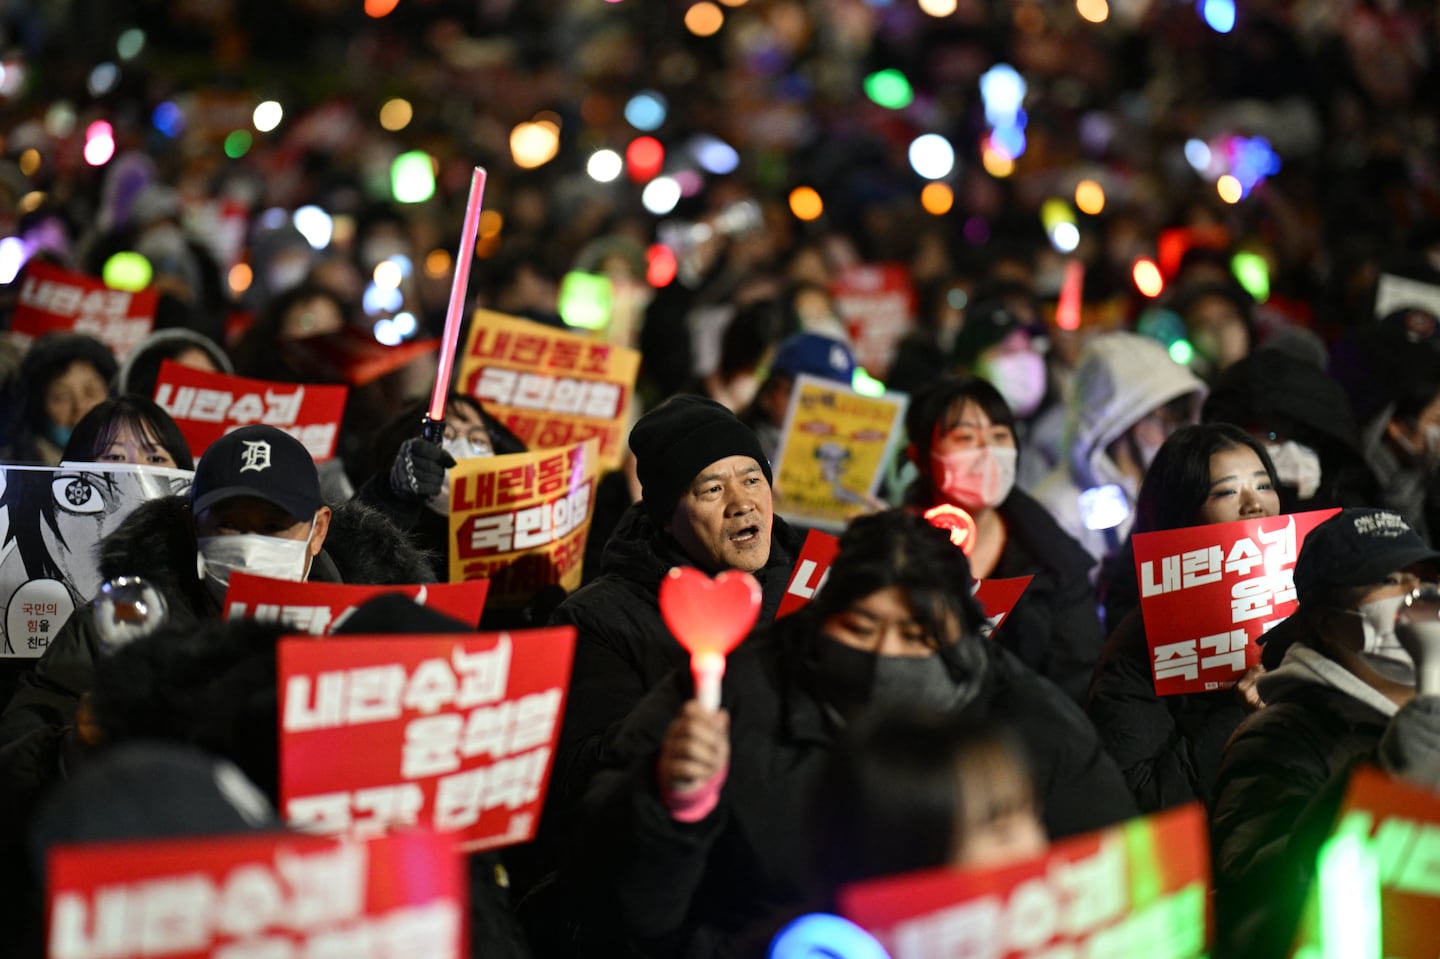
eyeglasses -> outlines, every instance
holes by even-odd
[[[475,426],[467,429],[463,436],[475,456],[493,455],[494,451],[488,431],[482,426]],[[443,436],[446,441],[452,441],[463,435],[448,423],[444,427]]]

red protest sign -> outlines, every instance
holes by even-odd
[[[122,360],[152,331],[159,293],[151,289],[135,292],[113,289],[97,278],[65,270],[53,264],[35,261],[28,264],[12,317],[11,332],[26,337],[38,337],[50,332],[61,331],[89,334],[102,341]]]
[[[839,547],[838,537],[818,530],[811,530],[802,546],[801,552],[777,609],[777,618],[785,616],[804,606],[824,584]],[[982,580],[973,584],[974,595],[989,616],[988,635],[993,635],[1016,605],[1033,577],[1028,576],[994,580]]]
[[[1188,959],[1205,955],[1210,939],[1208,911],[1209,857],[1203,806],[1196,803],[1055,844],[1042,856],[1019,864],[962,871],[945,868],[859,883],[842,889],[838,898],[843,914],[875,935],[895,959],[938,959],[960,956],[990,959],[1022,959],[1071,955],[1143,956],[1149,959]]]
[[[224,619],[252,618],[261,622],[282,623],[290,628],[313,635],[324,635],[346,614],[362,603],[385,593],[401,593],[420,605],[433,609],[473,627],[478,623],[489,585],[488,579],[458,583],[402,585],[360,585],[278,580],[237,571],[231,575],[225,597]]]
[[[273,425],[299,439],[318,463],[333,457],[348,390],[344,385],[314,385],[273,382],[193,369],[165,359],[161,365],[153,399],[175,420],[194,456],[198,459],[212,442],[239,427],[255,423]]]
[[[472,851],[528,841],[534,834],[556,744],[574,650],[573,627],[486,634],[283,640],[278,649],[281,728],[281,799],[285,816],[293,826],[313,832],[371,834],[388,828],[421,825],[456,833],[461,849]]]
[[[1429,959],[1440,953],[1440,872],[1440,793],[1389,775],[1373,766],[1360,766],[1352,775],[1333,833],[1337,836],[1356,836],[1364,840],[1365,853],[1372,858],[1378,880],[1383,951],[1377,954],[1396,959]],[[1328,880],[1322,863],[1307,906],[1307,919],[1302,925],[1301,943],[1318,940],[1320,910],[1374,909],[1361,902],[1335,902],[1331,893],[1322,903],[1319,887]],[[1347,885],[1359,877],[1346,872]],[[1352,924],[1359,925],[1360,916],[1351,916]]]
[[[888,370],[899,342],[913,325],[917,298],[908,267],[902,264],[861,264],[842,269],[832,284],[831,291],[837,312],[847,327],[857,362],[873,375],[881,379]]]
[[[1301,544],[1310,530],[1339,511],[1333,509],[1140,534],[1133,537],[1141,607],[1157,694],[1163,696],[1231,688],[1249,667],[1260,661],[1259,637],[1295,610],[1293,568]]]
[[[459,958],[468,954],[465,941],[467,895],[462,862],[450,838],[424,831],[360,841],[331,839],[284,833],[103,843],[54,847],[47,866],[47,956],[51,959],[138,959],[143,956],[191,959],[220,955],[286,957],[370,954],[364,943],[404,943],[407,955]]]
[[[334,333],[283,341],[281,347],[294,366],[308,376],[324,378],[337,374],[353,387],[363,386],[438,350],[440,339],[410,341],[392,346],[381,343],[370,333],[352,326],[347,326]]]

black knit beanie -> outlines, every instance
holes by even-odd
[[[672,397],[641,417],[630,432],[629,445],[634,454],[645,506],[657,528],[664,528],[679,499],[702,469],[714,462],[732,456],[750,456],[760,465],[767,481],[773,484],[771,467],[754,432],[721,404],[699,396],[682,394]]]

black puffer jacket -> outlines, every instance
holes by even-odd
[[[8,788],[46,780],[55,774],[63,731],[73,720],[80,696],[93,687],[99,638],[88,605],[76,609],[32,670],[22,678],[0,721],[0,771]],[[184,497],[169,497],[142,504],[100,547],[100,571],[104,580],[124,575],[144,577],[166,597],[169,622],[183,626],[218,617],[221,609],[199,577],[196,564],[197,546]],[[428,582],[432,580],[425,560],[380,513],[352,502],[334,509],[325,549],[312,561],[311,581],[385,584]]]
[[[1077,704],[1083,704],[1104,640],[1088,572],[1094,561],[1081,545],[1065,533],[1041,504],[1019,489],[1012,491],[998,510],[1007,527],[1008,540],[990,578],[1034,577],[996,637],[997,641],[1038,673],[1060,686]]]
[[[818,625],[804,610],[774,624],[768,634],[749,641],[729,660],[722,699],[731,716],[731,760],[717,808],[697,824],[672,820],[658,794],[655,770],[664,733],[691,694],[690,677],[679,671],[644,700],[619,730],[603,771],[585,797],[579,852],[563,874],[571,902],[594,907],[584,920],[584,941],[606,941],[616,955],[677,956],[729,955],[759,927],[807,900],[815,889],[813,837],[809,829],[815,783],[840,732],[813,687],[807,651],[818,639]],[[1134,814],[1134,804],[1117,769],[1101,748],[1092,726],[1064,694],[996,645],[978,642],[972,673],[956,682],[974,687],[956,719],[1010,727],[1028,752],[1047,828],[1055,839],[1116,823]]]
[[[1387,771],[1440,792],[1440,696],[1418,697],[1391,715],[1326,680],[1337,676],[1347,686],[1361,682],[1314,650],[1297,643],[1279,668],[1260,679],[1259,690],[1267,705],[1241,725],[1225,752],[1216,785],[1211,826],[1216,891],[1217,955],[1228,957],[1268,957],[1288,954],[1314,870],[1317,852],[1329,833],[1352,769],[1358,764],[1371,761]]]
[[[670,536],[658,531],[640,503],[629,508],[605,547],[603,575],[564,600],[551,616],[551,625],[573,624],[577,631],[577,644],[562,736],[550,787],[551,796],[561,805],[582,795],[592,774],[603,764],[607,731],[623,720],[641,699],[677,668],[687,665],[690,655],[673,637],[659,612],[658,597],[660,582],[672,566],[694,566]],[[773,620],[803,538],[778,516],[774,518],[770,558],[756,576],[764,590],[759,623],[764,626]]]
[[[1147,638],[1139,610],[1131,612],[1107,640],[1092,684],[1087,711],[1109,753],[1119,766],[1142,812],[1158,811],[1198,799],[1207,801],[1213,789],[1225,744],[1245,717],[1244,707],[1234,689],[1160,697],[1155,691]]]

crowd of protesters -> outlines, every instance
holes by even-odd
[[[846,882],[928,868],[1016,863],[1058,840],[1197,801],[1210,819],[1219,956],[1285,956],[1350,772],[1363,762],[1440,793],[1440,640],[1395,620],[1403,599],[1440,576],[1440,291],[1440,17],[1431,3],[1240,3],[1233,31],[1212,30],[1189,4],[1116,3],[1100,25],[1059,4],[966,1],[942,18],[901,3],[736,3],[718,37],[693,37],[677,11],[638,4],[417,3],[362,21],[315,0],[276,20],[285,4],[189,5],[182,16],[111,10],[0,14],[16,55],[0,67],[0,270],[0,463],[122,463],[189,472],[191,484],[71,543],[15,477],[0,486],[4,562],[22,525],[47,523],[67,551],[97,555],[100,575],[37,660],[0,656],[0,902],[18,948],[41,954],[45,848],[59,842],[279,828],[274,647],[281,631],[220,616],[231,572],[326,583],[417,584],[450,577],[449,473],[464,459],[526,452],[503,418],[452,380],[439,442],[419,435],[436,370],[429,353],[351,390],[330,462],[273,426],[246,426],[195,452],[155,397],[161,362],[285,383],[340,383],[295,344],[344,331],[391,342],[441,334],[470,168],[491,171],[463,320],[483,324],[486,309],[566,329],[569,274],[605,277],[610,312],[593,336],[641,352],[620,466],[597,483],[580,588],[538,590],[519,608],[477,613],[480,629],[572,626],[575,658],[543,814],[533,842],[468,858],[475,956],[758,956],[790,918],[835,906]],[[1341,511],[1308,534],[1293,571],[1298,611],[1265,635],[1264,656],[1231,690],[1157,695],[1132,536],[1334,507]],[[842,533],[829,578],[800,612],[776,616],[807,531],[777,512],[775,458],[797,376],[905,394],[908,410],[876,489]],[[116,254],[140,253],[158,297],[153,332],[123,356],[85,333],[11,334],[25,277],[42,264],[108,280]],[[729,660],[719,711],[703,707],[657,599],[673,566],[752,573],[761,587],[759,623]],[[652,129],[695,185],[663,216],[647,211],[639,182],[592,179],[586,158]],[[1025,151],[997,159],[981,74],[1008,62],[1024,76]],[[917,134],[938,130],[959,148],[947,205],[927,208],[905,150]],[[913,296],[902,323],[854,312],[843,301],[854,269],[884,265]],[[164,613],[134,640],[93,605],[99,582],[141,579]],[[461,632],[465,625],[391,596],[343,627],[356,634]],[[437,176],[434,198],[405,205],[391,195],[390,160],[412,146],[428,150]],[[293,119],[236,151],[225,135],[271,95],[293,104]],[[542,117],[559,131],[556,157],[536,166],[511,155],[512,127]],[[1019,577],[1030,584],[994,636],[971,582]],[[915,104],[893,110],[864,97],[864,77],[890,66],[910,72]],[[921,516],[940,505],[974,521],[963,551]],[[689,160],[704,138],[733,145],[738,163],[718,175]],[[653,126],[628,126],[626,100],[647,89],[669,108]],[[404,262],[398,307],[372,303],[376,267]],[[85,124],[112,123],[114,158],[88,162]],[[1220,181],[1254,172],[1237,159],[1261,141],[1272,162],[1229,197]],[[243,800],[204,794],[219,763],[245,785]],[[319,207],[333,229],[321,243],[295,225],[300,207]],[[275,63],[311,57],[323,96]],[[213,52],[212,82],[181,85],[200,49]],[[376,119],[397,98],[415,112],[407,127]],[[817,190],[825,211],[801,217],[795,187]],[[1101,191],[1100,208],[1080,204],[1081,181]],[[114,51],[128,31],[146,38],[129,56]],[[102,62],[122,78],[96,89]]]

